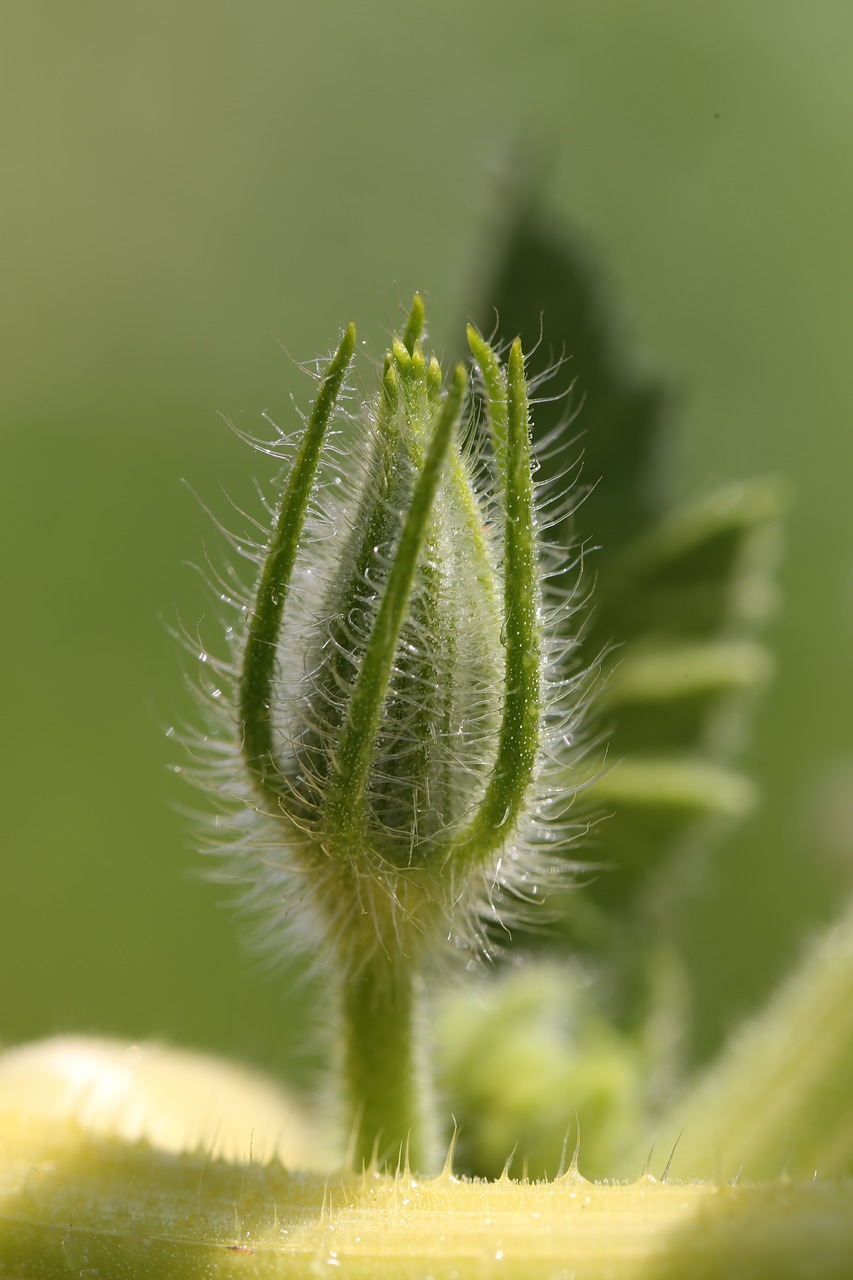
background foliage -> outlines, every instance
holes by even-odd
[[[658,0],[525,5],[436,3],[410,13],[381,0],[368,6],[208,3],[70,6],[10,0],[0,18],[0,100],[4,233],[0,243],[2,386],[0,392],[4,714],[2,775],[4,799],[0,1025],[6,1044],[61,1029],[153,1035],[224,1051],[308,1080],[317,1014],[284,976],[262,979],[245,960],[217,887],[197,883],[179,806],[188,799],[164,767],[181,756],[162,731],[192,715],[178,657],[162,620],[217,633],[208,600],[186,560],[201,562],[215,535],[181,477],[229,521],[221,485],[237,503],[248,501],[259,464],[217,416],[254,432],[264,409],[282,424],[311,393],[292,361],[327,350],[350,317],[374,350],[416,287],[428,291],[435,346],[448,348],[488,265],[489,238],[500,221],[495,170],[524,138],[547,158],[542,186],[550,216],[584,247],[604,283],[625,358],[641,379],[667,384],[679,447],[673,489],[689,497],[734,477],[776,472],[794,483],[779,615],[772,636],[780,670],[748,749],[764,804],[723,848],[672,926],[696,986],[694,1053],[700,1057],[769,990],[804,936],[848,895],[853,844],[853,759],[849,723],[853,605],[849,347],[853,309],[850,45],[853,14],[840,0],[677,6]]]

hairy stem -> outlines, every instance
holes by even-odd
[[[416,1057],[412,971],[409,964],[392,965],[381,951],[354,977],[345,982],[342,993],[344,1076],[352,1135],[353,1167],[358,1170],[376,1163],[424,1168],[426,1140],[418,1102],[418,1080],[420,1074]]]

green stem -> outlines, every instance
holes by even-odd
[[[352,1135],[353,1166],[356,1170],[376,1164],[422,1169],[426,1154],[422,1120],[418,1110],[418,1064],[415,1059],[414,996],[411,965],[403,963],[391,964],[383,952],[377,952],[356,976],[345,981],[342,994],[344,1071]]]

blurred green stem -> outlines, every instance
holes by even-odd
[[[815,944],[765,1008],[736,1035],[713,1066],[684,1095],[657,1130],[660,1150],[672,1145],[681,1136],[673,1161],[673,1173],[678,1177],[771,1179],[783,1173],[798,1177],[849,1175],[853,1170],[853,1121],[850,1109],[850,1084],[853,1074],[853,911],[850,907],[840,921]]]

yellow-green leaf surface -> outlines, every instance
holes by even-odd
[[[665,1183],[646,1176],[629,1186],[590,1183],[573,1170],[553,1183],[480,1182],[458,1179],[450,1171],[425,1182],[407,1173],[289,1173],[276,1158],[265,1164],[253,1151],[274,1149],[277,1135],[258,1126],[241,1158],[218,1158],[205,1149],[176,1150],[177,1110],[154,1143],[149,1137],[132,1138],[114,1110],[111,1134],[109,1085],[117,1059],[83,1073],[87,1042],[80,1040],[60,1071],[55,1042],[26,1050],[37,1065],[26,1089],[19,1050],[0,1061],[0,1275],[5,1280],[43,1280],[72,1276],[133,1280],[138,1277],[313,1277],[322,1275],[402,1280],[572,1276],[577,1280],[666,1280],[677,1277],[847,1277],[853,1267],[853,1181],[795,1183],[781,1179],[765,1184]],[[154,1098],[142,1072],[124,1096],[121,1114],[145,1117],[139,1132],[151,1134],[170,1109],[167,1071]],[[197,1056],[184,1064],[183,1085],[195,1077],[198,1098],[212,1099],[208,1069],[224,1069]],[[222,1117],[251,1103],[252,1087],[237,1081],[231,1080]],[[73,1061],[80,1065],[77,1094],[70,1086]],[[184,1089],[186,1119],[198,1108]]]
[[[0,1276],[26,1280],[74,1275],[96,1277],[307,1277],[327,1274],[354,1277],[567,1277],[586,1278],[714,1276],[842,1277],[853,1267],[853,1183],[730,1186],[661,1184],[648,1177],[630,1186],[595,1185],[574,1173],[555,1183],[466,1182],[447,1175],[423,1183],[409,1176],[289,1174],[282,1167],[212,1161],[203,1154],[172,1155],[147,1145],[93,1137],[70,1122],[50,1128],[24,1120],[4,1123],[0,1203]]]

